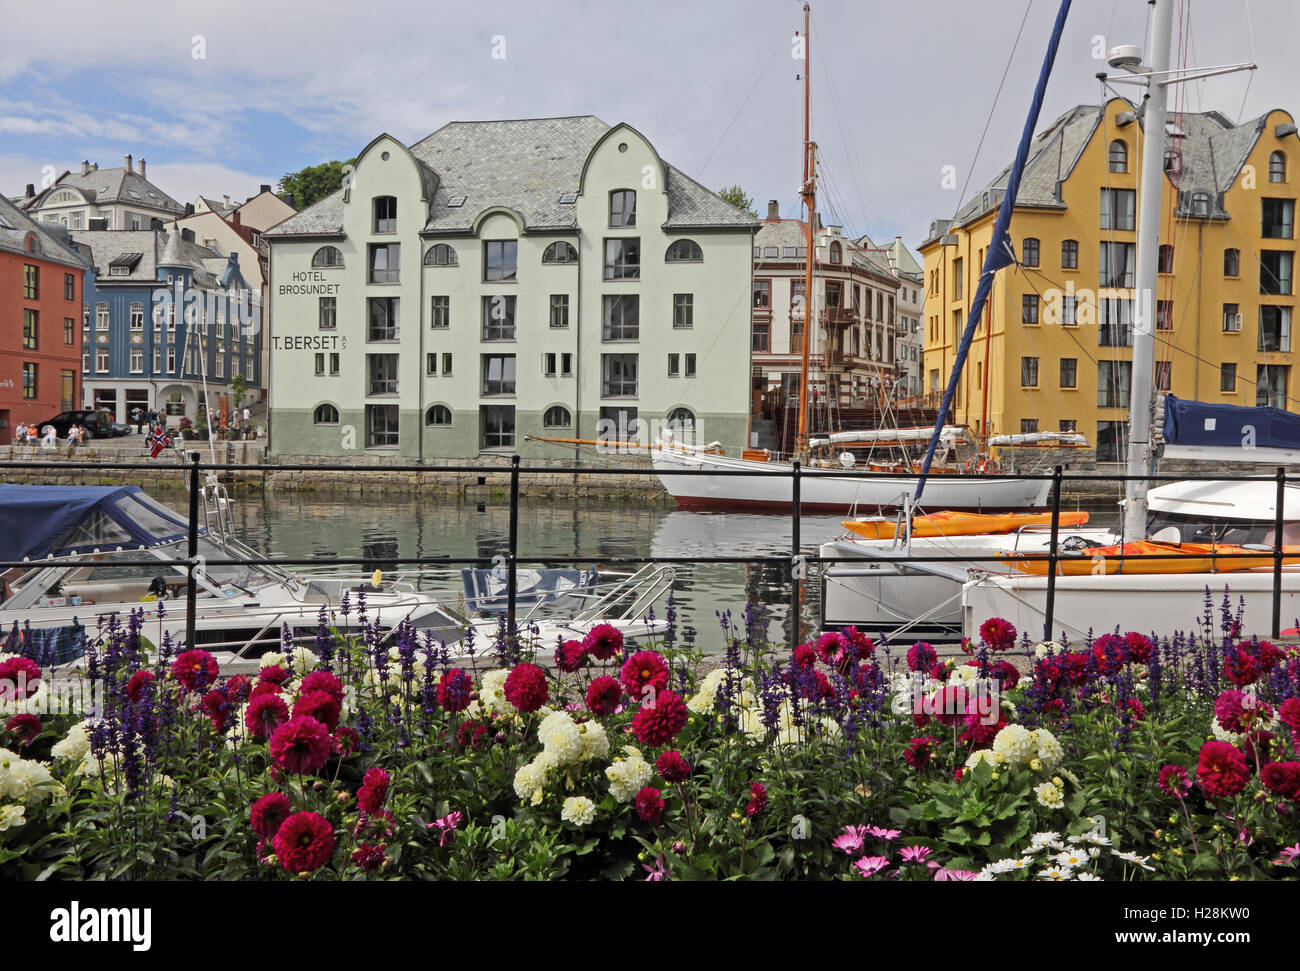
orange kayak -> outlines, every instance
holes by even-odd
[[[954,511],[941,511],[932,514],[915,517],[912,522],[912,536],[917,537],[932,537],[1007,533],[1026,526],[1051,525],[1051,513],[1026,513],[984,514]],[[857,536],[868,539],[891,539],[895,537],[898,525],[896,520],[874,519],[842,521],[843,527]],[[1089,519],[1087,511],[1062,511],[1059,516],[1059,525],[1063,527],[1085,525]]]
[[[1074,576],[1124,574],[1174,574],[1228,572],[1272,568],[1274,561],[1272,554],[1229,544],[1168,543],[1149,541],[1136,541],[1121,545],[1089,547],[1076,554],[1058,561],[1058,575]],[[1040,576],[1048,575],[1048,560],[1029,560],[1017,555],[1012,564],[1017,571]],[[1283,564],[1300,563],[1300,546],[1283,546]]]

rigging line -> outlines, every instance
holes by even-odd
[[[717,142],[698,171],[701,176],[741,114],[769,69],[777,54],[787,46],[787,41],[783,38],[770,57],[748,92],[735,114],[722,132]]]
[[[851,129],[844,121],[845,115],[838,94],[838,89],[829,66],[829,61],[818,46],[818,52],[821,66],[826,76],[832,99],[832,106],[843,137],[851,154],[851,159],[861,158],[856,148]],[[863,231],[865,234],[868,223],[867,205],[863,200],[863,191],[858,182],[858,167],[850,163],[850,170],[854,187],[857,194],[863,222]],[[868,189],[866,196],[871,202],[871,215],[878,226],[881,222]],[[865,181],[865,172],[862,177]]]
[[[990,126],[992,118],[1008,75],[1034,0],[1028,0],[1023,17],[1000,81],[973,158],[967,174],[966,181],[959,196],[953,218],[955,223],[957,214],[962,206],[982,148]]]
[[[1251,64],[1256,63],[1255,43],[1253,33],[1253,25],[1250,13],[1250,0],[1243,0],[1245,12],[1251,51]],[[1238,112],[1237,122],[1240,126],[1256,71],[1252,70],[1246,72],[1248,77],[1247,84],[1244,91],[1241,105]]]

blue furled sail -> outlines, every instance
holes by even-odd
[[[1242,406],[1183,400],[1167,394],[1164,399],[1163,439],[1165,443],[1164,454],[1171,458],[1204,458],[1208,460],[1268,461],[1279,452],[1300,452],[1300,415],[1272,406]]]
[[[1071,1],[1062,0],[1055,22],[1016,155],[1008,177],[1007,185],[980,277],[939,412],[934,434],[929,443],[914,497],[918,501],[923,492],[939,440],[943,418],[951,407],[972,340],[991,290],[995,272],[1015,260],[1009,233],[1009,226],[1030,145],[1033,139],[1048,80],[1054,63]]]

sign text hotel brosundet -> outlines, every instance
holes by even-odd
[[[339,284],[326,282],[327,278],[325,274],[318,270],[308,270],[291,273],[292,282],[279,284],[279,295],[307,295],[336,296],[339,292]]]

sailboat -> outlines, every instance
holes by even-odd
[[[804,510],[846,513],[853,507],[884,511],[905,507],[919,483],[906,446],[931,438],[928,466],[933,463],[937,447],[943,445],[938,471],[976,471],[982,466],[978,456],[960,455],[958,448],[975,442],[967,429],[942,423],[948,407],[941,408],[934,428],[839,432],[811,439],[808,426],[810,394],[809,371],[811,327],[802,328],[797,431],[794,460],[784,462],[746,453],[739,457],[723,455],[720,445],[692,446],[667,438],[649,447],[652,462],[664,487],[682,506],[787,511],[793,507],[793,474],[798,462],[800,507]],[[982,512],[1018,511],[1044,506],[1051,482],[990,475],[936,477],[927,496],[936,508]],[[807,210],[805,290],[812,308],[804,310],[806,319],[816,319],[814,277],[816,262],[817,188],[816,143],[811,140],[809,126],[811,40],[809,34],[809,6],[804,4],[804,180],[800,191]],[[900,472],[859,471],[853,449],[878,447],[889,444],[905,455]]]
[[[1244,605],[1243,623],[1246,630],[1280,633],[1281,619],[1300,616],[1300,567],[1289,562],[1287,539],[1295,541],[1300,514],[1300,487],[1272,477],[1239,477],[1229,482],[1186,482],[1149,490],[1156,445],[1153,424],[1155,333],[1150,319],[1134,330],[1130,442],[1122,539],[1168,543],[1174,550],[1199,554],[1207,541],[1215,560],[1210,569],[1186,573],[1181,566],[1159,571],[1154,557],[1136,568],[1111,570],[1103,553],[1100,568],[1075,576],[1070,568],[1055,576],[975,573],[962,589],[962,617],[968,635],[995,615],[1051,640],[1067,636],[1075,640],[1098,628],[1149,630],[1155,617],[1168,624],[1194,626],[1203,610],[1207,591]],[[1256,67],[1250,63],[1188,73],[1169,71],[1174,0],[1150,0],[1148,67],[1141,64],[1134,48],[1116,48],[1110,64],[1146,79],[1143,153],[1137,231],[1137,293],[1155,293],[1166,129],[1166,85]],[[1277,408],[1246,408],[1185,402],[1166,396],[1164,426],[1165,454],[1220,464],[1225,458],[1282,465],[1300,456],[1300,419]],[[1240,559],[1218,559],[1225,543],[1244,551]],[[1254,447],[1243,453],[1247,425]],[[1248,554],[1265,554],[1266,565],[1251,560]],[[1098,547],[1084,548],[1079,553],[1096,556]]]

